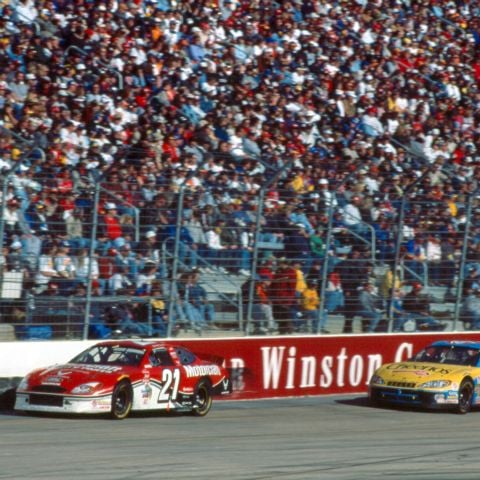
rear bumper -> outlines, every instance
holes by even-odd
[[[441,390],[436,391],[428,390],[429,391],[415,389],[387,387],[381,386],[369,386],[369,398],[372,403],[387,403],[401,405],[405,405],[436,409],[449,408],[458,404],[458,392]]]

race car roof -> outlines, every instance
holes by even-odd
[[[457,340],[453,341],[441,340],[443,341],[438,341],[431,344],[431,346],[457,346],[472,349],[476,349],[480,350],[480,342],[476,341],[466,340]]]

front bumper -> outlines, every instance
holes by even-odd
[[[99,414],[109,412],[111,409],[112,395],[107,395],[91,397],[83,397],[62,395],[17,392],[14,406],[15,410],[24,411],[53,413],[74,414]]]
[[[448,408],[458,404],[458,392],[449,390],[425,390],[402,388],[379,386],[369,386],[369,398],[372,403],[386,403],[439,409],[440,408]]]

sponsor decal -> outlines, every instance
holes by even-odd
[[[110,409],[111,407],[111,400],[107,398],[103,399],[96,399],[92,401],[92,407],[104,410],[105,409]]]
[[[415,364],[402,364],[394,364],[384,367],[388,370],[392,370],[392,373],[406,373],[413,374],[421,376],[426,376],[432,373],[444,375],[448,375],[452,371],[443,367],[430,366],[426,366]]]
[[[62,381],[62,378],[58,377],[48,377],[41,382],[41,383],[45,385],[60,385]]]
[[[150,385],[150,383],[145,383],[142,388],[141,391],[141,395],[143,403],[145,404],[149,403],[149,402],[152,397],[152,389]]]
[[[197,365],[193,366],[189,365],[183,367],[185,371],[188,378],[193,377],[197,377],[209,375],[220,375],[221,372],[219,366],[215,365]]]
[[[77,368],[78,370],[95,371],[95,372],[110,373],[116,372],[123,369],[122,368],[122,367],[117,366],[99,365],[79,365]]]

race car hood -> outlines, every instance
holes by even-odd
[[[85,383],[97,382],[105,388],[114,384],[118,378],[124,373],[126,369],[120,366],[80,364],[67,364],[63,365],[57,365],[43,369],[40,369],[30,374],[28,379],[29,389],[42,386],[56,386],[60,387],[65,391],[69,391],[74,388]]]
[[[392,363],[384,365],[376,372],[384,381],[389,382],[423,383],[430,380],[445,379],[451,380],[457,376],[462,376],[472,368],[467,366],[422,362],[400,362],[398,363]]]

